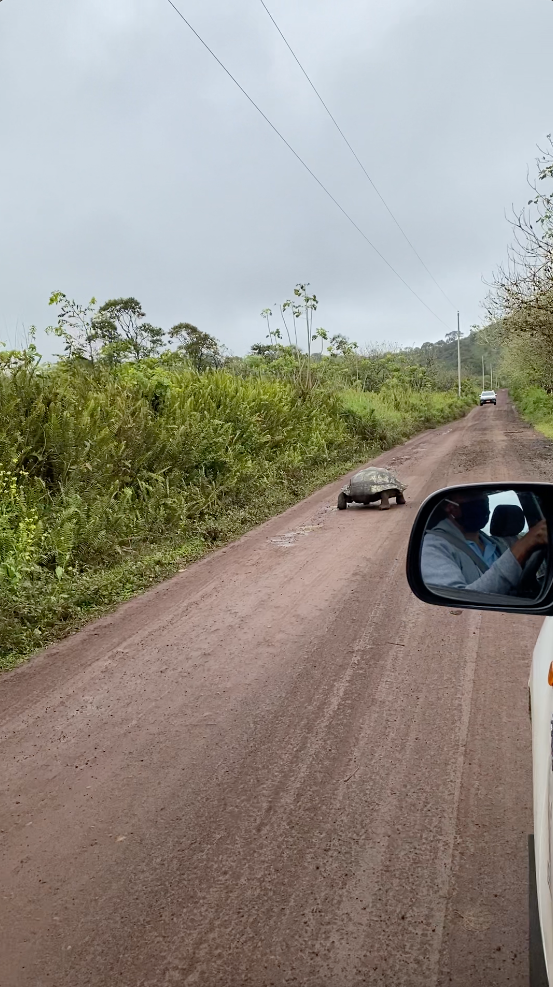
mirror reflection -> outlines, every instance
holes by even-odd
[[[468,594],[505,595],[534,600],[541,594],[548,571],[548,531],[539,497],[532,492],[496,491],[489,489],[452,491],[434,510],[428,522],[422,543],[421,572],[424,582],[435,592],[447,595],[449,590],[462,591]]]

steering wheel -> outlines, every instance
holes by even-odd
[[[522,577],[518,586],[517,596],[534,598],[538,596],[541,587],[537,578],[537,573],[548,553],[548,548],[544,546],[533,553],[529,560],[524,567]]]

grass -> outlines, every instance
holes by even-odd
[[[527,388],[513,389],[512,394],[517,408],[524,419],[532,424],[535,428],[549,439],[553,439],[553,395],[538,387],[529,387]]]
[[[61,639],[93,619],[102,615],[161,581],[172,576],[184,567],[254,528],[353,468],[359,463],[359,456],[321,465],[297,476],[293,484],[273,487],[257,502],[227,513],[219,518],[217,532],[210,531],[184,540],[169,536],[156,545],[145,543],[137,547],[131,558],[110,567],[99,567],[75,574],[61,585],[44,574],[33,581],[31,593],[29,584],[11,588],[8,599],[4,598],[0,624],[0,636],[9,646],[0,656],[0,673],[13,668],[39,648]],[[367,459],[381,450],[367,446],[363,450]]]
[[[19,369],[11,376],[0,376],[0,670],[11,668],[35,650],[58,639],[236,537],[364,461],[420,431],[461,416],[473,403],[473,396],[389,387],[378,393],[317,390],[306,397],[285,381],[236,377],[224,370],[201,375],[187,369],[167,371],[152,363],[100,370],[60,364],[40,374]]]

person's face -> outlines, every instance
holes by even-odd
[[[449,518],[454,521],[465,531],[469,533],[480,531],[488,522],[490,515],[489,499],[487,495],[481,494],[461,494],[453,496],[446,501],[446,513]]]

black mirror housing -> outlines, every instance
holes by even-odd
[[[414,595],[424,602],[432,605],[548,616],[553,614],[553,484],[522,482],[498,482],[469,484],[447,487],[433,493],[424,502],[420,508],[412,528],[407,553],[407,580]],[[500,504],[504,500],[509,504],[518,503],[525,506],[526,532],[541,520],[546,522],[548,543],[541,548],[544,557],[542,579],[533,599],[527,597],[519,598],[506,592],[488,592],[484,589],[473,590],[445,584],[438,586],[432,585],[429,578],[423,578],[422,567],[423,541],[430,532],[434,536],[443,532],[443,538],[447,538],[459,555],[454,541],[463,542],[463,533],[457,525],[447,530],[453,515],[459,515],[459,506],[456,502],[457,496],[461,502],[485,498],[494,500]],[[517,518],[517,510],[523,516],[521,507],[507,510],[503,506],[497,517],[509,526],[504,529],[512,535],[509,544],[516,544],[517,537],[513,525]],[[471,566],[478,577],[480,573],[473,567],[478,560],[475,556],[473,542],[468,542],[468,548],[463,548],[471,557],[462,556],[463,565]],[[435,517],[443,519],[439,529]],[[492,532],[497,531],[497,519],[495,529],[491,517]],[[444,514],[444,505],[453,505],[445,508],[450,514]],[[446,553],[452,554],[452,548],[445,548]]]

